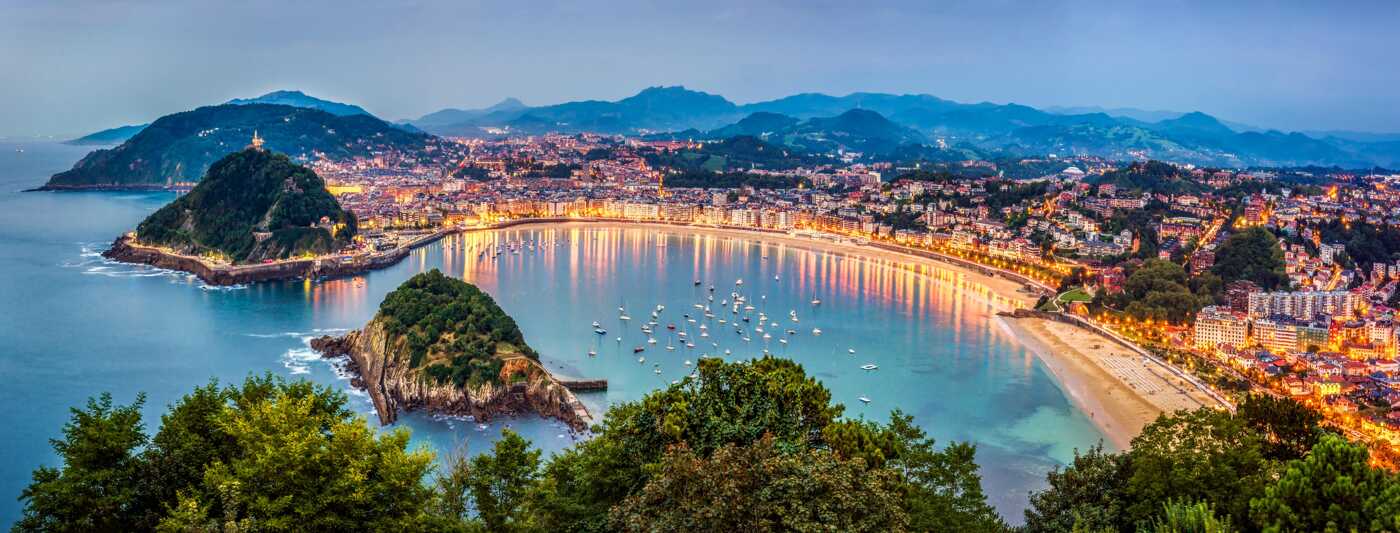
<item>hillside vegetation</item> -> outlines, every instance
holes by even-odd
[[[206,177],[188,193],[158,210],[137,226],[137,239],[143,243],[165,246],[187,254],[221,256],[234,262],[251,262],[333,252],[348,243],[357,230],[354,215],[342,209],[319,176],[309,169],[294,163],[284,155],[250,148],[227,156],[212,165]]]

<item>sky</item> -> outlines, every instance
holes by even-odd
[[[583,99],[619,99],[653,85],[683,85],[745,103],[805,92],[844,94],[855,91],[923,93],[965,102],[1012,102],[1035,106],[1094,106],[1205,112],[1227,120],[1277,129],[1400,132],[1400,2],[1220,1],[824,1],[471,1],[297,1],[0,0],[0,135],[74,135],[123,124],[143,123],[169,113],[281,89],[299,89],[316,96],[360,105],[384,119],[413,118],[445,107],[480,108],[510,96],[534,106]]]

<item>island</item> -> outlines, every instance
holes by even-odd
[[[498,306],[492,297],[475,286],[433,270],[412,277],[386,296],[374,318],[364,327],[338,338],[326,336],[312,340],[312,347],[327,357],[345,357],[347,369],[355,376],[351,384],[368,392],[382,424],[394,423],[400,410],[421,410],[435,414],[469,416],[483,422],[500,415],[517,415],[531,412],[562,421],[575,431],[585,430],[592,421],[588,411],[569,388],[569,383],[556,378],[540,364],[538,352],[529,347],[515,321]],[[599,388],[596,381],[577,384],[592,389]]]

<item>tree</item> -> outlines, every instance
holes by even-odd
[[[975,461],[975,446],[967,443],[953,443],[940,452],[935,449],[933,439],[927,438],[923,430],[914,425],[912,418],[897,410],[892,413],[887,432],[894,436],[894,452],[888,465],[901,475],[904,482],[904,502],[909,514],[912,529],[918,531],[994,532],[1008,529],[995,509],[988,504],[980,483],[979,468]]]
[[[104,393],[99,398],[89,399],[85,409],[71,408],[72,418],[63,428],[63,438],[50,441],[63,462],[62,468],[41,467],[34,471],[31,484],[22,491],[20,499],[24,504],[23,517],[12,527],[16,531],[129,531],[137,528],[137,518],[145,512],[137,506],[142,464],[136,452],[146,441],[140,411],[145,396],[139,395],[133,403],[125,406],[114,406],[111,395]]]
[[[1047,474],[1048,488],[1031,494],[1029,508],[1024,512],[1026,533],[1061,533],[1073,531],[1076,526],[1094,531],[1127,529],[1124,516],[1127,482],[1130,472],[1126,454],[1105,453],[1101,443],[1082,454],[1076,451],[1074,459],[1062,470],[1058,468]]]
[[[907,531],[909,519],[901,505],[898,475],[888,470],[868,468],[862,459],[842,460],[827,450],[807,450],[788,453],[781,451],[771,437],[743,446],[725,445],[706,458],[682,445],[665,454],[656,473],[641,491],[625,499],[612,513],[612,526],[621,531],[808,531],[827,530],[861,532]]]
[[[1400,482],[1395,475],[1370,466],[1368,451],[1363,445],[1350,443],[1336,435],[1324,435],[1305,458],[1290,462],[1278,481],[1264,489],[1262,496],[1251,502],[1252,517],[1265,532],[1286,531],[1400,531]]]
[[[1128,460],[1133,468],[1127,484],[1126,524],[1143,524],[1152,518],[1169,500],[1210,501],[1237,523],[1244,523],[1248,516],[1250,495],[1259,494],[1274,467],[1264,456],[1263,440],[1241,420],[1226,411],[1206,407],[1191,411],[1180,411],[1171,415],[1164,415],[1148,426],[1133,440]]]
[[[529,450],[529,442],[510,430],[504,429],[491,454],[483,454],[471,460],[471,469],[466,477],[468,486],[478,512],[488,531],[504,531],[519,530],[526,519],[522,512],[524,500],[538,478],[540,450]]]
[[[1248,426],[1266,439],[1265,452],[1270,459],[1284,461],[1299,459],[1306,455],[1323,433],[1319,425],[1322,421],[1322,414],[1289,398],[1278,398],[1265,394],[1252,394],[1239,405],[1237,414]]]
[[[1228,517],[1218,517],[1212,505],[1206,502],[1199,502],[1190,504],[1179,501],[1169,501],[1164,507],[1162,515],[1152,521],[1152,526],[1146,530],[1155,533],[1231,533],[1236,530],[1231,527]]]
[[[1212,271],[1219,276],[1225,284],[1242,279],[1252,281],[1266,290],[1287,289],[1290,283],[1285,270],[1282,250],[1273,234],[1264,228],[1256,226],[1230,236],[1216,252],[1215,261]]]

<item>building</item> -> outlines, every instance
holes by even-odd
[[[1194,326],[1194,334],[1195,346],[1202,349],[1213,349],[1222,344],[1230,344],[1237,347],[1245,346],[1248,336],[1248,322],[1246,318],[1225,308],[1214,306],[1208,306],[1198,312]]]

